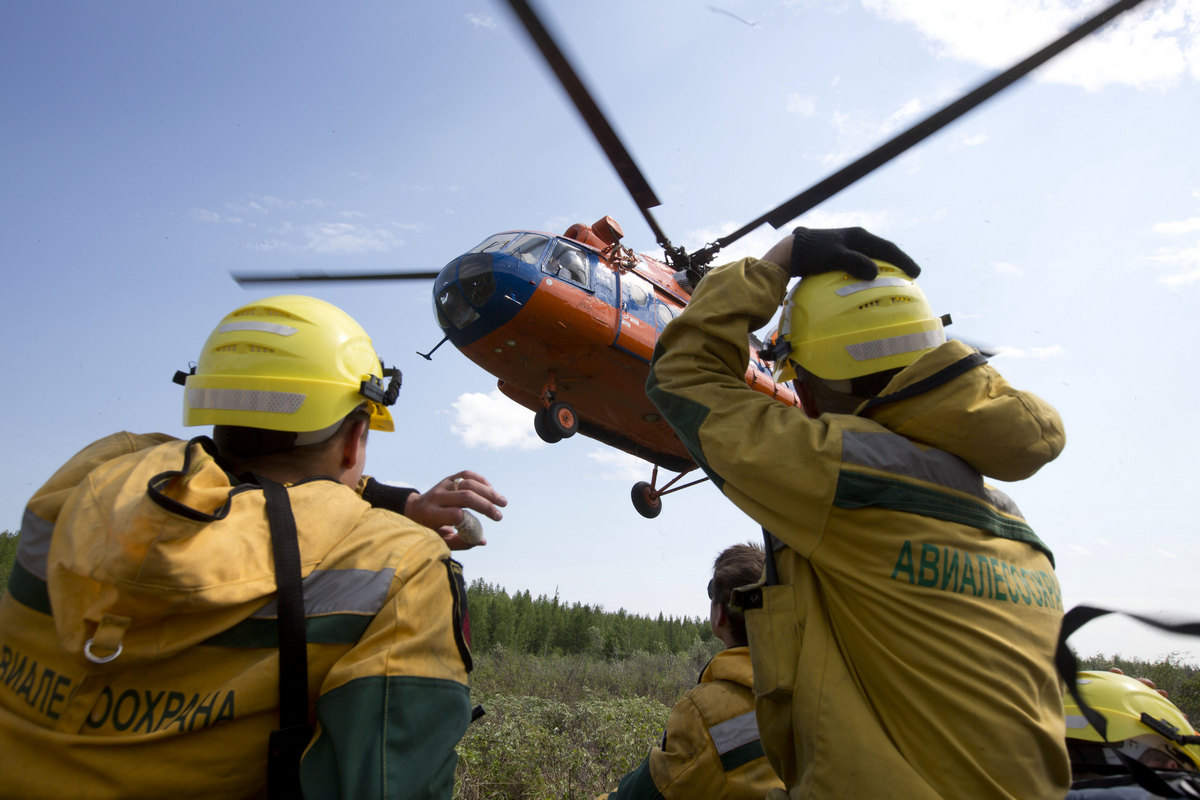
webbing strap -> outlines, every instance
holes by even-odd
[[[860,411],[859,416],[867,416],[867,412],[876,407],[885,404],[909,398],[932,390],[948,382],[954,378],[970,370],[987,362],[987,358],[978,352],[974,352],[951,364],[930,376],[905,387],[891,394],[872,397]]]
[[[300,758],[312,735],[312,727],[308,721],[308,679],[307,648],[300,554],[295,522],[287,490],[275,481],[256,475],[255,479],[263,489],[270,532],[277,590],[277,621],[279,656],[279,692],[280,728],[270,733],[268,765],[268,797],[272,800],[292,799],[301,797],[299,775]]]

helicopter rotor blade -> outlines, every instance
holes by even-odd
[[[1144,0],[1119,0],[1047,46],[916,124],[877,148],[767,213],[714,243],[718,249],[735,241],[766,222],[778,229],[862,178],[982,103],[1116,17],[1140,4]]]
[[[648,209],[659,206],[660,201],[616,132],[612,127],[578,74],[556,43],[527,0],[508,0],[509,4],[525,28],[572,101],[623,182],[661,246],[668,251],[675,250]]]
[[[439,273],[435,271],[430,272],[378,273],[348,273],[344,274],[308,273],[274,274],[260,273],[242,274],[230,273],[234,280],[240,285],[263,283],[324,281],[330,282],[341,281],[400,280],[421,280],[430,281],[435,279]]]

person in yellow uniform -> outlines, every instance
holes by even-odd
[[[1097,728],[1069,692],[1064,694],[1066,717],[1066,737],[1072,772],[1072,788],[1066,800],[1141,800],[1160,797],[1200,797],[1200,736],[1183,712],[1147,679],[1130,677],[1114,671],[1079,671],[1076,676],[1076,690],[1080,698],[1103,722],[1103,732]]]
[[[770,788],[783,786],[765,758],[756,725],[751,667],[744,616],[730,606],[730,594],[735,588],[757,582],[763,573],[764,553],[760,547],[742,544],[727,548],[717,557],[708,587],[711,629],[727,648],[716,654],[702,672],[697,685],[672,708],[661,745],[654,748],[640,765],[621,780],[617,789],[601,797],[610,800],[760,800]]]
[[[1063,608],[1051,554],[1009,497],[984,482],[984,476],[1006,481],[1025,479],[1058,455],[1066,440],[1059,416],[1045,401],[1010,386],[974,348],[945,338],[942,325],[914,281],[920,268],[896,246],[859,228],[820,230],[799,228],[759,258],[748,258],[713,269],[701,280],[687,308],[665,328],[654,354],[646,391],[717,488],[765,529],[770,546],[764,586],[734,595],[746,610],[759,729],[768,759],[789,789],[771,797],[814,798],[883,797],[1038,800],[1063,797],[1069,785],[1061,693],[1053,659]],[[781,378],[794,378],[804,409],[785,406],[745,385],[748,334],[767,324],[786,297],[775,361]]]
[[[8,591],[0,602],[0,756],[4,796],[31,800],[72,796],[95,798],[451,798],[456,746],[471,717],[467,682],[472,663],[464,629],[465,595],[461,571],[442,535],[387,508],[414,511],[432,526],[453,525],[466,505],[497,520],[506,501],[479,475],[467,472],[422,495],[362,479],[369,430],[391,431],[400,373],[383,367],[365,331],[346,312],[315,298],[287,294],[247,304],[227,315],[210,334],[191,373],[184,376],[184,425],[213,425],[213,435],[181,441],[162,434],[117,433],[83,448],[29,501]]]

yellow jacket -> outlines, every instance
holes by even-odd
[[[641,765],[622,780],[617,790],[604,796],[610,800],[760,800],[771,788],[783,786],[765,759],[755,719],[750,656],[747,647],[734,647],[718,653],[702,672],[698,685],[684,696],[672,709],[661,746],[653,748]]]
[[[211,456],[211,442],[121,433],[83,449],[36,494],[27,507],[9,591],[0,602],[0,759],[6,798],[54,798],[65,790],[85,798],[260,797],[265,792],[268,734],[278,726],[278,652],[273,561],[262,492],[257,486],[234,484]],[[465,598],[459,569],[437,534],[389,511],[373,509],[351,489],[330,479],[311,479],[289,487],[300,547],[308,646],[310,714],[317,731],[303,758],[301,773],[305,798],[451,797],[456,746],[468,723],[470,655],[462,631]],[[89,640],[94,655],[120,654],[109,663],[93,663],[83,653]]]
[[[1033,395],[1016,391],[969,348],[954,340],[927,354],[894,378],[883,396],[927,380],[924,392],[853,415],[823,415],[817,420],[745,387],[747,333],[767,323],[783,297],[789,276],[777,265],[749,258],[714,270],[704,278],[687,309],[663,330],[646,390],[702,467],[724,494],[775,536],[778,585],[764,588],[761,608],[747,610],[759,726],[767,755],[795,798],[897,797],[1035,800],[1063,797],[1069,781],[1061,693],[1052,662],[1063,609],[1050,554],[1008,497],[984,483],[982,474],[1013,481],[1029,476],[1060,452],[1065,438],[1057,412]],[[970,367],[950,379],[954,364]]]

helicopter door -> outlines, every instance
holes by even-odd
[[[653,285],[642,277],[632,272],[625,272],[620,278],[621,305],[619,319],[619,328],[614,345],[649,363],[659,328],[657,307],[661,303],[656,299]]]

